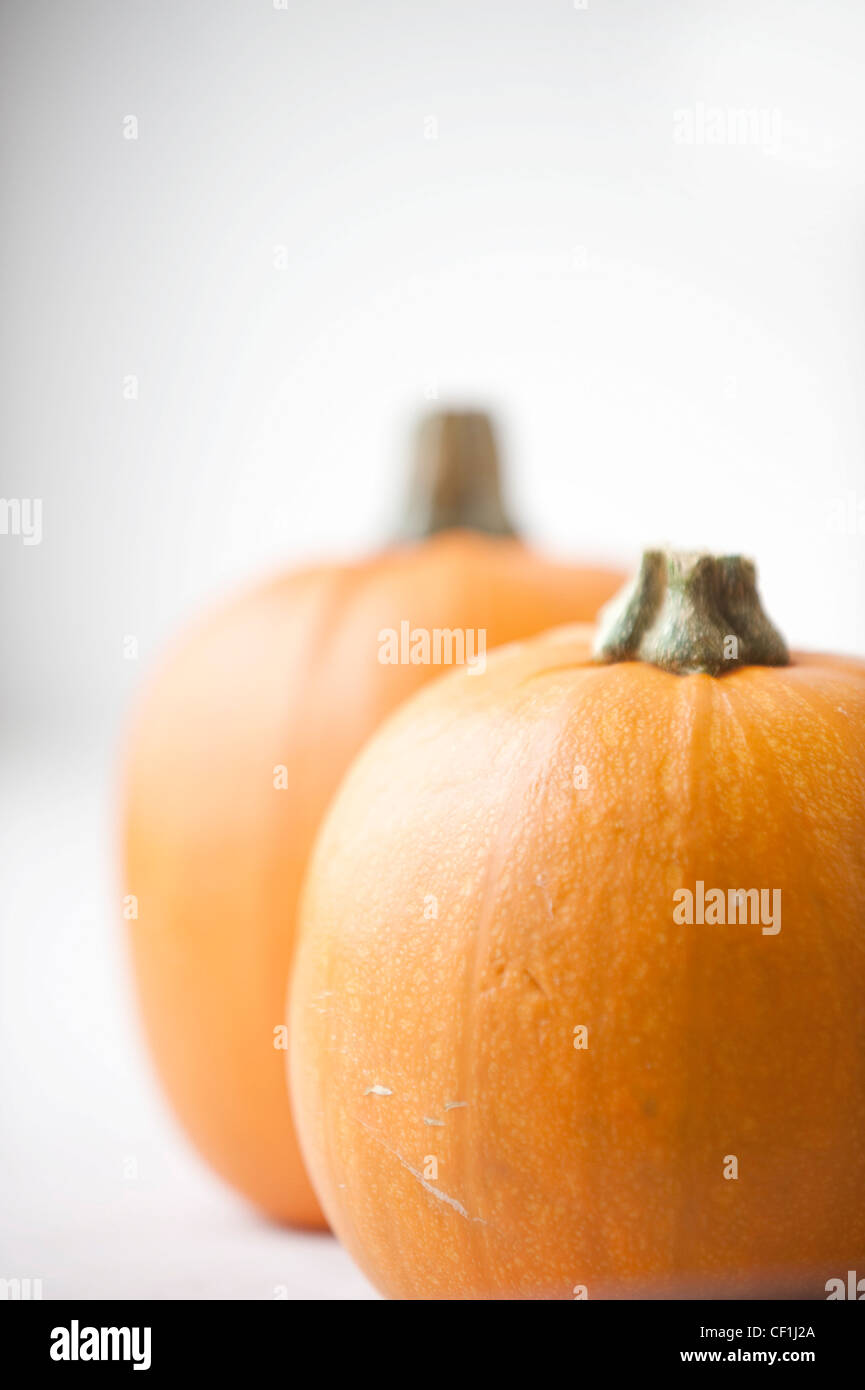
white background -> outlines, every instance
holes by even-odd
[[[47,1295],[272,1296],[275,1289],[337,1298],[371,1294],[332,1240],[288,1236],[261,1225],[201,1168],[164,1114],[137,1039],[117,919],[114,766],[128,701],[168,635],[206,601],[278,565],[366,550],[386,537],[398,506],[407,435],[416,411],[431,399],[492,406],[501,424],[513,503],[531,537],[555,551],[631,562],[646,541],[744,550],[758,559],[767,606],[793,644],[865,653],[865,552],[862,383],[865,352],[865,11],[850,1],[588,0],[436,0],[435,4],[249,0],[87,0],[39,4],[3,6],[1,74],[5,200],[2,271],[3,496],[43,499],[42,544],[0,534],[0,601],[3,621],[2,1168],[4,1227],[0,1277],[42,1277]],[[767,137],[714,145],[681,141],[704,110],[760,112]],[[123,659],[126,636],[138,639],[139,660]],[[138,400],[123,399],[127,376],[138,376]],[[138,139],[124,139],[125,117],[138,119]]]

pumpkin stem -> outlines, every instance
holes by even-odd
[[[499,459],[492,423],[486,413],[449,411],[431,413],[422,420],[418,429],[414,464],[404,516],[398,531],[398,540],[421,540],[441,530],[461,527],[501,536],[513,536],[515,532],[505,510],[502,497]]]
[[[764,611],[756,587],[756,571],[753,562],[743,557],[667,551],[646,551],[636,577],[602,610],[595,652],[597,659],[610,662],[640,660],[677,674],[702,673],[717,675],[744,665],[789,665],[787,645]]]

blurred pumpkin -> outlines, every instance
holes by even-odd
[[[322,565],[286,574],[222,608],[179,645],[158,675],[136,719],[127,756],[125,891],[138,899],[138,917],[129,926],[137,987],[150,1049],[171,1104],[193,1141],[214,1169],[274,1218],[309,1226],[324,1224],[297,1149],[284,1078],[283,1002],[294,937],[296,903],[313,834],[348,762],[384,715],[442,669],[425,657],[414,636],[438,628],[446,635],[431,661],[459,655],[453,630],[485,631],[489,646],[526,636],[573,613],[590,617],[615,589],[618,576],[549,562],[514,537],[503,511],[490,421],[475,413],[445,413],[428,418],[421,436],[402,542],[358,564]]]
[[[865,1244],[865,662],[789,653],[760,606],[749,562],[647,554],[637,582],[609,609],[595,659],[586,628],[561,629],[494,655],[482,682],[457,673],[412,698],[371,740],[342,783],[314,849],[304,894],[291,997],[291,1073],[301,1147],[332,1228],[381,1291],[397,1298],[824,1296],[825,1280],[856,1268]]]

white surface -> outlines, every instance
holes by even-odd
[[[44,1298],[82,1298],[363,1299],[377,1296],[332,1236],[294,1234],[263,1222],[200,1164],[162,1107],[138,1037],[111,856],[113,817],[110,754],[79,739],[73,757],[61,747],[29,746],[7,752],[0,796],[0,861],[3,865],[3,915],[0,939],[0,1195],[0,1277],[42,1279]]]

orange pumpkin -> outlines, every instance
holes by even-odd
[[[291,1080],[302,1148],[329,1222],[380,1291],[399,1298],[701,1297],[766,1293],[823,1297],[826,1281],[860,1267],[865,1242],[865,662],[788,652],[758,604],[752,568],[739,560],[647,556],[638,583],[612,609],[594,657],[586,628],[562,629],[497,653],[482,680],[457,673],[422,692],[387,722],[352,766],[324,823],[307,876],[291,999]]]
[[[572,611],[590,616],[616,587],[616,575],[547,562],[510,535],[500,504],[493,438],[484,416],[447,414],[430,419],[424,431],[407,525],[410,534],[436,533],[419,543],[400,545],[361,563],[321,567],[284,575],[216,612],[177,648],[153,685],[135,724],[128,757],[125,892],[137,898],[137,917],[129,923],[135,973],[148,1040],[168,1097],[196,1146],[225,1179],[275,1218],[315,1227],[323,1222],[297,1148],[284,1081],[284,1001],[299,888],[317,825],[348,762],[385,714],[442,668],[417,663],[424,655],[417,630],[485,629],[489,646],[528,635]],[[459,656],[453,633],[429,657]],[[461,520],[478,530],[448,530]]]

